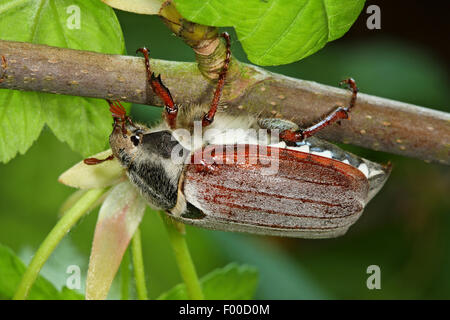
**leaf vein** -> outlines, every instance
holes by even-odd
[[[271,11],[274,6],[275,3],[279,3],[278,2],[277,0],[274,0],[261,17],[258,17],[257,20],[258,20],[256,25],[250,33],[249,33],[245,36],[240,39],[241,42],[245,40],[247,38],[251,37],[261,25],[262,24],[264,19]]]
[[[46,0],[41,0],[41,1],[35,15],[32,19],[33,23],[32,21],[31,29],[30,42],[34,43],[35,38],[36,34],[37,25],[38,25],[40,20],[41,14],[41,12],[44,6],[45,6]]]
[[[311,0],[308,0],[298,11],[296,15],[292,21],[289,25],[283,32],[277,40],[273,42],[269,48],[267,48],[259,58],[259,60],[260,60],[264,59],[267,54],[284,39],[285,34],[287,34],[293,27],[295,23],[300,17]]]
[[[203,5],[196,11],[195,12],[190,18],[190,20],[194,21],[198,14],[204,9],[206,5],[209,5],[210,0],[206,0],[208,1],[205,1]]]

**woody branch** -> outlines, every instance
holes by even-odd
[[[0,41],[0,56],[5,56],[6,62],[0,68],[0,77],[4,76],[0,88],[109,99],[116,99],[136,103],[161,106],[162,102],[155,97],[147,84],[143,59],[136,57],[104,54],[25,43],[8,41]],[[369,95],[358,94],[357,104],[351,115],[351,121],[343,121],[341,126],[333,125],[319,133],[318,136],[337,142],[343,142],[368,148],[444,164],[450,164],[450,114],[409,104]],[[234,66],[221,100],[227,103],[227,112],[233,113],[250,112],[269,117],[283,117],[304,126],[313,122],[331,110],[338,104],[346,104],[350,96],[349,91],[308,81],[300,80],[269,72],[255,66],[239,63],[234,60]],[[156,73],[161,73],[165,84],[169,87],[176,102],[183,104],[194,103],[209,104],[214,90],[214,82],[203,75],[195,63],[177,62],[151,59],[152,67]]]

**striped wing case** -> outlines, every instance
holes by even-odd
[[[181,186],[188,205],[188,212],[178,218],[185,223],[218,230],[245,232],[257,234],[309,238],[328,238],[342,235],[359,217],[368,201],[369,181],[361,171],[351,165],[332,159],[312,154],[284,148],[244,145],[210,146],[194,152],[191,159],[205,159],[205,153],[214,159],[214,163],[208,166],[193,164],[187,164]],[[228,152],[216,152],[219,146]]]

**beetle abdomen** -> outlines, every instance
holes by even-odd
[[[183,222],[224,230],[299,237],[330,237],[344,233],[357,219],[361,213],[366,202],[369,187],[367,178],[358,169],[336,160],[284,148],[267,147],[268,151],[260,152],[263,147],[235,145],[233,155],[214,154],[215,163],[205,170],[199,170],[199,165],[192,164],[188,165],[185,172],[183,190],[186,200],[206,214],[202,219],[191,219],[183,218]],[[218,146],[209,146],[194,153],[193,157],[199,158],[202,152],[211,153],[207,148],[214,148]],[[268,176],[267,168],[274,165],[273,161],[278,161],[276,170]],[[241,159],[241,163],[229,163],[233,160]],[[278,156],[270,157],[278,152]]]

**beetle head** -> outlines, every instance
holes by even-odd
[[[149,132],[148,128],[142,125],[138,125],[129,123],[128,122],[124,124],[120,121],[115,120],[113,130],[109,138],[111,148],[114,155],[123,165],[128,166],[131,160],[135,157],[139,150],[140,145],[142,142],[142,138],[144,134]]]
[[[177,203],[179,178],[180,178],[184,165],[183,159],[190,153],[183,148],[173,136],[171,130],[164,128],[156,128],[150,129],[144,125],[134,124],[130,118],[126,115],[126,111],[118,102],[114,103],[110,102],[112,115],[114,119],[113,130],[109,138],[111,148],[114,156],[127,170],[127,175],[132,183],[136,186],[152,208],[168,210],[174,207]],[[171,159],[173,150],[178,151],[178,156],[181,152],[181,161],[175,162]]]
[[[128,166],[130,162],[136,155],[142,140],[143,135],[149,131],[147,127],[142,125],[134,124],[130,118],[126,115],[126,111],[121,104],[117,101],[112,102],[108,101],[110,104],[110,110],[114,119],[113,130],[109,138],[111,148],[114,155],[124,166]]]

